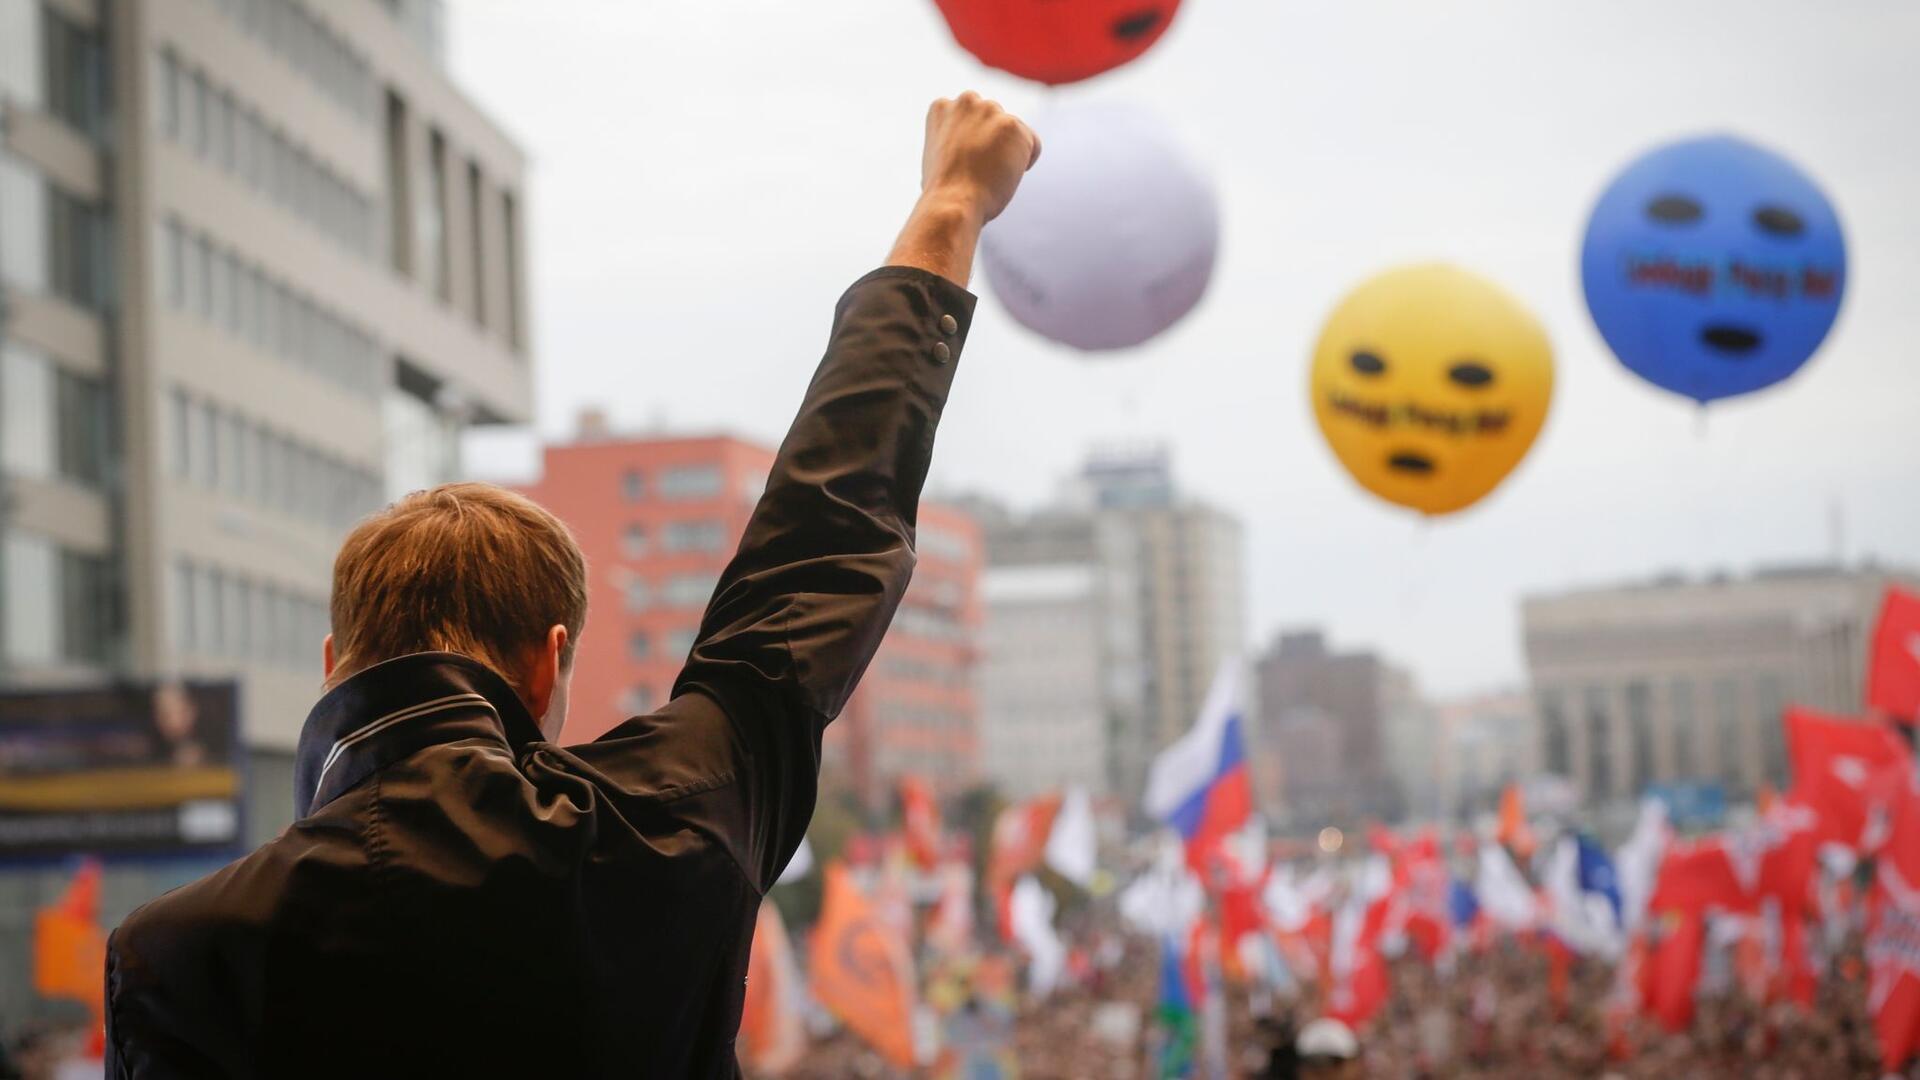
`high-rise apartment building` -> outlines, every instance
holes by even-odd
[[[612,438],[593,420],[575,442],[546,448],[542,478],[524,490],[570,525],[590,565],[589,618],[577,655],[566,741],[591,740],[631,715],[653,709],[668,698],[720,573],[733,555],[772,465],[773,450],[732,436]],[[979,623],[980,539],[970,517],[953,509],[923,501],[918,519],[915,574],[883,644],[842,715],[828,731],[823,748],[823,787],[845,787],[878,808],[900,774],[919,773],[942,792],[957,790],[977,778],[979,753],[973,672]]]
[[[1423,757],[1417,752],[1395,752],[1394,739],[1427,720],[1409,674],[1370,651],[1333,652],[1319,631],[1283,632],[1256,663],[1258,732],[1248,735],[1260,800],[1271,807],[1293,828],[1312,831],[1330,823],[1351,827],[1368,819],[1395,821],[1408,810],[1404,772],[1418,769]]]
[[[291,818],[291,752],[319,685],[332,559],[346,529],[393,493],[456,477],[462,428],[529,418],[523,154],[454,84],[422,43],[439,7],[429,0],[0,0],[0,684],[14,688],[154,677],[237,677],[249,766],[249,834],[260,840]],[[40,879],[13,874],[0,883],[0,981],[22,977],[10,954]],[[109,870],[108,916],[197,867]]]
[[[1882,594],[1888,583],[1914,588],[1917,575],[1869,566],[1816,565],[1764,569],[1744,578],[1722,574],[1698,580],[1672,575],[1645,582],[1527,597],[1522,606],[1526,657],[1535,706],[1540,769],[1570,780],[1585,801],[1623,817],[1649,784],[1682,781],[1716,782],[1734,799],[1750,795],[1764,782],[1780,787],[1788,778],[1787,750],[1780,719],[1784,706],[1798,704],[1845,715],[1861,710],[1868,649]]]
[[[1081,513],[1052,510],[1019,518],[982,500],[972,507],[983,526],[988,564],[982,585],[985,613],[980,679],[983,760],[988,775],[1008,797],[1027,797],[1079,784],[1098,794],[1111,790],[1128,755],[1125,744],[1146,739],[1141,719],[1146,702],[1144,631],[1135,543],[1115,524]]]
[[[1024,516],[984,504],[976,511],[985,524],[988,561],[987,661],[982,672],[986,753],[997,780],[1011,791],[1042,790],[1081,781],[1096,769],[1103,789],[1136,803],[1153,756],[1192,725],[1221,661],[1241,656],[1244,645],[1242,535],[1237,519],[1180,493],[1163,450],[1096,455],[1067,485],[1059,504]]]

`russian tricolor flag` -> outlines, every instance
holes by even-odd
[[[1144,807],[1150,815],[1179,831],[1185,843],[1188,864],[1206,881],[1212,857],[1227,836],[1244,826],[1251,816],[1252,800],[1244,746],[1244,711],[1240,694],[1238,662],[1232,659],[1222,662],[1195,726],[1158,756],[1149,769]]]

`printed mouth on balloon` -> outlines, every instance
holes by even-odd
[[[1458,437],[1479,434],[1494,435],[1505,431],[1511,418],[1507,410],[1498,408],[1465,411],[1428,407],[1411,402],[1395,404],[1367,402],[1334,390],[1329,396],[1329,403],[1333,410],[1373,427],[1381,429],[1398,426],[1412,427]]]
[[[1435,464],[1431,458],[1421,454],[1410,452],[1400,452],[1389,456],[1388,467],[1397,472],[1419,476],[1429,476],[1435,469]]]
[[[1761,346],[1762,338],[1758,333],[1742,327],[1725,324],[1711,324],[1702,329],[1700,337],[1707,346],[1732,358],[1743,358]]]
[[[1142,37],[1150,33],[1159,23],[1162,15],[1156,10],[1146,9],[1117,19],[1112,26],[1112,33],[1119,40],[1128,41]]]

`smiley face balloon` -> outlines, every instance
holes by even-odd
[[[1548,410],[1553,380],[1552,349],[1545,332],[1517,300],[1484,278],[1451,266],[1435,264],[1396,268],[1369,279],[1346,296],[1329,317],[1314,352],[1309,385],[1316,419],[1334,454],[1361,485],[1382,498],[1432,516],[1457,511],[1486,496],[1521,460],[1539,432]]]
[[[1631,371],[1657,385],[1700,402],[1756,391],[1788,378],[1810,358],[1827,334],[1839,310],[1846,269],[1845,246],[1837,213],[1815,183],[1785,158],[1734,137],[1718,136],[1687,140],[1654,150],[1632,163],[1604,192],[1589,221],[1582,254],[1582,278],[1589,309],[1608,346]]]
[[[1148,50],[1170,26],[1181,0],[935,0],[957,42],[986,65],[1050,85],[1078,82],[1129,62]]]

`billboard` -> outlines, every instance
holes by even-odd
[[[238,689],[231,680],[119,684],[79,689],[12,689],[0,691],[0,858],[59,857],[79,852],[112,856],[237,853],[242,843],[242,758],[238,728]]]
[[[1649,784],[1645,793],[1666,803],[1670,822],[1677,828],[1685,830],[1717,828],[1725,819],[1727,807],[1726,792],[1720,783],[1708,781],[1676,782]]]

